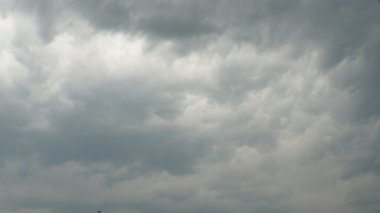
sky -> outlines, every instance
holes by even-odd
[[[353,213],[380,213],[380,3],[375,0],[127,0],[0,0],[0,213],[93,213],[100,209],[107,213]]]

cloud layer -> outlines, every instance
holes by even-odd
[[[34,213],[95,212],[99,209],[113,213],[194,212],[327,213],[374,213],[380,211],[380,100],[378,96],[380,89],[380,6],[378,1],[330,0],[317,1],[305,0],[264,1],[246,0],[227,1],[153,0],[61,0],[57,1],[39,0],[0,0],[0,211],[6,213]]]

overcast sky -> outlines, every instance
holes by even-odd
[[[380,213],[380,3],[375,0],[124,0],[0,0],[0,213],[95,213],[99,208],[108,213]]]

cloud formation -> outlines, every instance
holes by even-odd
[[[378,97],[380,74],[380,6],[377,1],[331,0],[238,1],[142,0],[83,0],[79,1],[67,0],[52,1],[42,0],[0,0],[0,211],[7,213],[39,212],[48,213],[79,212],[134,212],[139,213],[162,212],[231,212],[245,213],[310,212],[374,213],[380,211],[380,101]]]

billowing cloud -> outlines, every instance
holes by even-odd
[[[0,0],[0,211],[7,213],[42,212],[46,213],[81,212],[134,212],[139,213],[162,212],[268,212],[315,212],[374,213],[380,211],[380,102],[378,97],[380,74],[380,6],[378,1],[308,1],[292,0],[280,1],[224,1],[156,0],[52,1]]]

